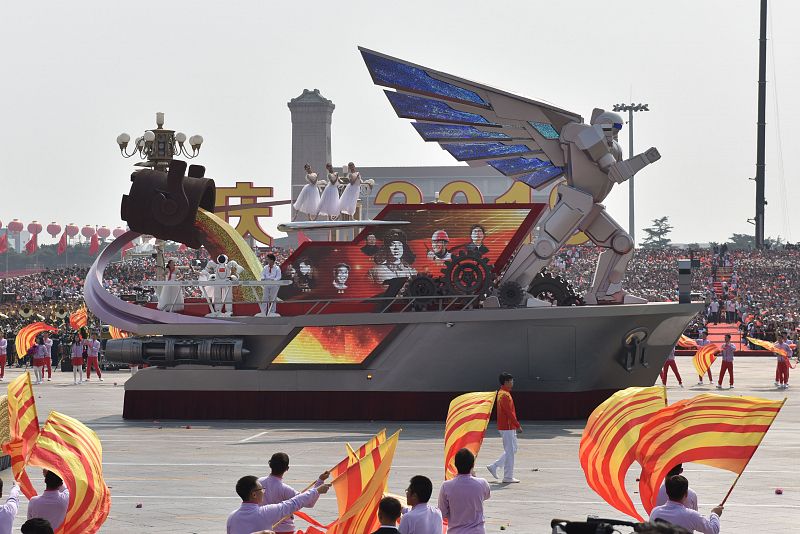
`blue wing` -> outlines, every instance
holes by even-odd
[[[559,140],[561,128],[571,122],[583,123],[581,116],[544,103],[531,100],[387,56],[363,48],[359,48],[375,84],[393,89],[385,92],[398,117],[416,120],[411,124],[425,141],[437,142],[456,159],[472,165],[489,165],[505,175],[537,189],[562,176],[565,163]]]

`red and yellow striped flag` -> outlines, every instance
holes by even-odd
[[[790,358],[787,352],[776,344],[768,341],[747,337],[747,340],[752,343],[776,354],[782,356],[784,360],[790,368],[794,369],[795,365],[792,363]]]
[[[25,470],[26,461],[32,447],[40,432],[37,410],[29,373],[25,372],[8,384],[8,409],[10,438],[8,443],[3,444],[2,449],[4,453],[11,456],[12,472],[24,495],[30,499],[37,494]]]
[[[348,502],[347,506],[340,510],[340,518],[327,529],[327,534],[370,534],[380,526],[377,517],[377,511],[379,503],[384,494],[393,458],[399,438],[399,430],[387,440],[365,456],[356,464],[350,466],[345,474],[332,482],[340,506],[342,501],[339,496],[347,496],[343,500]]]
[[[69,326],[74,330],[79,330],[85,326],[89,325],[89,316],[86,309],[86,306],[82,306],[70,314],[69,315]]]
[[[741,474],[786,400],[776,401],[752,397],[733,397],[711,394],[702,394],[689,399],[679,401],[661,410],[642,427],[635,452],[637,461],[642,465],[639,488],[643,505],[649,514],[655,505],[659,487],[667,473],[677,463],[696,462]]]
[[[102,446],[95,432],[77,420],[57,412],[52,411],[30,453],[28,465],[38,466],[56,473],[62,478],[70,493],[70,498],[66,516],[58,534],[92,534],[98,531],[108,516],[111,502],[110,492],[103,479],[102,466]]]
[[[694,355],[692,362],[699,376],[704,376],[715,360],[717,355],[721,349],[715,344],[711,343],[699,348]]]
[[[346,472],[347,468],[355,463],[357,459],[362,457],[386,441],[386,429],[384,428],[366,442],[359,447],[358,451],[353,451],[349,444],[345,444],[348,452],[347,456],[335,466],[329,470],[331,482]]]
[[[112,325],[109,325],[109,333],[112,339],[120,339],[129,337],[130,335],[129,333],[118,328]]]
[[[477,457],[484,438],[494,404],[497,392],[492,390],[491,392],[477,392],[464,394],[455,398],[450,403],[446,420],[444,449],[445,479],[448,480],[458,475],[454,463],[455,454],[462,448],[467,448]]]
[[[687,336],[682,334],[678,340],[677,345],[682,348],[686,349],[699,348],[695,340],[690,338]]]
[[[47,324],[43,322],[35,322],[20,329],[14,341],[17,355],[20,358],[24,357],[28,350],[34,345],[37,335],[45,331],[52,332],[57,332],[58,328]]]
[[[632,387],[617,392],[595,409],[588,420],[580,442],[579,457],[586,479],[590,487],[609,504],[623,513],[642,521],[625,487],[625,476],[635,458],[634,451],[642,426],[660,410],[666,406],[666,389],[659,386],[650,387]]]

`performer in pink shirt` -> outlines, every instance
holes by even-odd
[[[86,382],[90,380],[92,368],[94,367],[100,381],[103,381],[99,366],[99,355],[101,348],[101,344],[97,337],[97,333],[92,333],[91,338],[83,343],[87,346],[88,355],[86,369]]]
[[[424,476],[418,475],[411,478],[406,493],[407,504],[412,508],[405,510],[400,520],[398,531],[402,534],[442,534],[442,515],[440,510],[428,504],[433,488],[431,480]]]
[[[4,332],[0,329],[0,381],[2,381],[4,377],[4,372],[7,361],[7,345],[8,341],[4,336]]]
[[[733,370],[734,354],[736,349],[735,345],[730,342],[731,338],[731,334],[725,334],[725,342],[721,349],[722,361],[722,366],[720,371],[717,389],[722,389],[723,377],[727,371],[729,374],[730,388],[734,389],[734,374]]]
[[[691,532],[697,531],[707,534],[720,534],[720,517],[723,510],[722,506],[714,507],[709,517],[705,518],[696,511],[688,508],[683,504],[687,496],[688,488],[688,480],[680,474],[666,480],[666,490],[669,500],[666,504],[656,507],[652,510],[649,518],[651,522],[660,519],[684,528]]]
[[[290,499],[300,494],[295,489],[283,482],[283,475],[289,470],[289,458],[286,453],[280,452],[272,455],[268,464],[272,474],[257,480],[264,490],[261,505],[277,504]],[[277,533],[295,532],[295,528],[292,515],[289,515],[272,529]],[[320,487],[328,477],[330,473],[326,471],[319,476],[313,487]],[[320,495],[316,495],[305,507],[314,507]]]
[[[43,339],[43,344],[45,348],[45,354],[46,358],[44,361],[44,365],[46,366],[48,375],[47,380],[51,382],[52,374],[52,348],[53,342],[49,336],[49,332],[46,331],[42,333]]]
[[[458,451],[455,456],[455,463],[458,473],[456,477],[443,483],[440,489],[438,505],[444,519],[448,519],[448,534],[485,534],[483,507],[483,501],[489,499],[491,494],[488,482],[471,474],[474,467],[475,458],[471,451],[465,448]]]
[[[27,514],[27,519],[38,518],[42,518],[49,521],[54,530],[58,530],[65,518],[69,503],[69,492],[61,479],[56,473],[47,470],[43,470],[46,489],[41,495],[31,498],[28,505]]]
[[[666,386],[667,378],[667,373],[668,369],[672,369],[678,381],[680,387],[683,387],[682,380],[678,370],[675,360],[675,347],[673,347],[663,367],[661,374],[661,378],[662,384]]]
[[[227,534],[249,534],[262,531],[270,531],[273,525],[285,517],[300,509],[308,506],[317,500],[319,495],[327,493],[331,485],[323,484],[293,497],[278,504],[261,505],[263,498],[263,488],[255,476],[250,475],[240,478],[236,485],[236,491],[242,500],[241,506],[229,515],[226,528]]]

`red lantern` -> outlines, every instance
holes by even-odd
[[[27,229],[30,234],[33,235],[38,235],[42,230],[42,225],[36,221],[33,221],[27,225]]]
[[[90,238],[94,235],[96,231],[94,227],[87,225],[81,229],[81,235],[86,238]]]
[[[118,238],[122,236],[126,231],[125,229],[118,227],[113,230],[112,235],[116,238]]]
[[[23,225],[18,219],[14,219],[9,223],[7,227],[10,232],[18,234],[22,231],[24,226]]]
[[[47,227],[47,231],[54,239],[61,231],[61,226],[54,222],[51,222]]]
[[[110,229],[105,226],[101,226],[101,227],[97,229],[97,234],[99,238],[104,240],[104,239],[108,238],[111,234],[111,233]]]
[[[71,223],[66,226],[65,230],[67,234],[70,238],[77,236],[80,230],[78,226],[73,223]]]

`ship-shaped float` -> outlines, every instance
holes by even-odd
[[[130,364],[150,364],[126,382],[123,417],[134,419],[280,419],[443,420],[450,400],[463,392],[493,390],[500,371],[515,375],[515,399],[520,416],[529,419],[584,418],[611,393],[629,386],[652,386],[669,351],[700,306],[689,303],[585,305],[565,280],[542,270],[523,285],[506,275],[529,253],[533,229],[554,210],[543,204],[389,204],[373,221],[314,222],[286,225],[334,228],[360,227],[352,240],[303,242],[283,263],[276,317],[259,317],[261,264],[242,238],[214,213],[214,183],[201,168],[175,160],[167,172],[142,170],[133,173],[131,192],[123,198],[122,215],[132,229],[102,251],[86,279],[85,296],[88,306],[102,321],[134,333],[137,337],[107,341],[106,358]],[[181,312],[169,312],[119,299],[103,287],[103,271],[125,244],[142,233],[207,249],[212,257],[223,253],[244,268],[231,290],[232,314],[207,317],[209,306],[205,299],[187,300]],[[492,127],[479,124],[465,128],[423,126],[452,120],[439,105],[429,116],[418,116],[421,135],[461,135],[460,144],[476,143],[471,147],[457,149],[517,175],[511,177],[536,186],[558,177],[561,169],[542,164],[517,172],[521,152],[538,152],[537,162],[545,161],[542,149],[568,120],[553,111],[529,123],[535,134],[514,143],[481,143]],[[415,85],[404,68],[403,90]],[[427,83],[426,92],[444,91],[440,84]],[[494,136],[512,134],[514,129],[504,125]],[[386,61],[374,63],[386,79]],[[475,156],[482,150],[491,150],[491,156]]]

